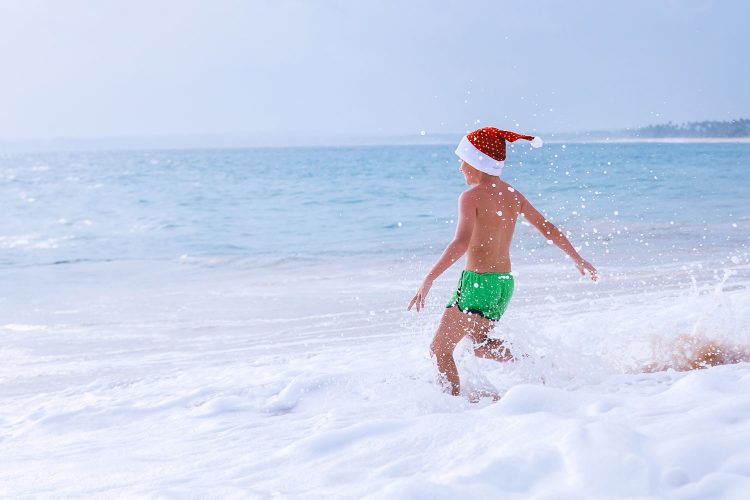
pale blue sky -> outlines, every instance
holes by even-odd
[[[0,0],[0,138],[151,136],[194,134],[244,134],[300,142],[300,138],[460,132],[479,123],[526,131],[568,131],[639,126],[657,122],[750,117],[750,66],[748,62],[750,2],[685,0],[577,1],[385,1],[73,0]]]

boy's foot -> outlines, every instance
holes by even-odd
[[[478,403],[481,399],[486,398],[491,398],[493,402],[497,401],[501,399],[501,395],[493,391],[485,390],[473,390],[466,395],[467,399],[472,403]]]

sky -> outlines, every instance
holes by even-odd
[[[345,138],[454,133],[489,125],[529,133],[543,131],[568,132],[636,127],[655,123],[750,117],[750,66],[748,62],[750,3],[745,0],[522,1],[382,0],[342,1],[290,0],[246,1],[220,0],[0,0],[0,140],[191,136],[239,136],[292,144]]]

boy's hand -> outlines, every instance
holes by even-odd
[[[596,282],[598,280],[598,276],[597,271],[594,266],[584,259],[579,259],[581,260],[576,261],[576,266],[581,274],[584,275],[587,270],[590,273],[592,281]]]
[[[426,280],[422,282],[422,283],[419,289],[407,307],[407,311],[411,310],[412,307],[416,305],[417,312],[421,311],[425,307],[424,305],[425,299],[432,285],[432,281]]]

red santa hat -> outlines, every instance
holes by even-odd
[[[543,146],[543,141],[538,137],[523,135],[513,132],[501,130],[493,127],[486,127],[471,132],[462,138],[455,152],[461,159],[476,169],[491,175],[499,176],[502,170],[506,156],[506,140],[512,142],[521,139],[530,141],[532,147],[537,148]]]

